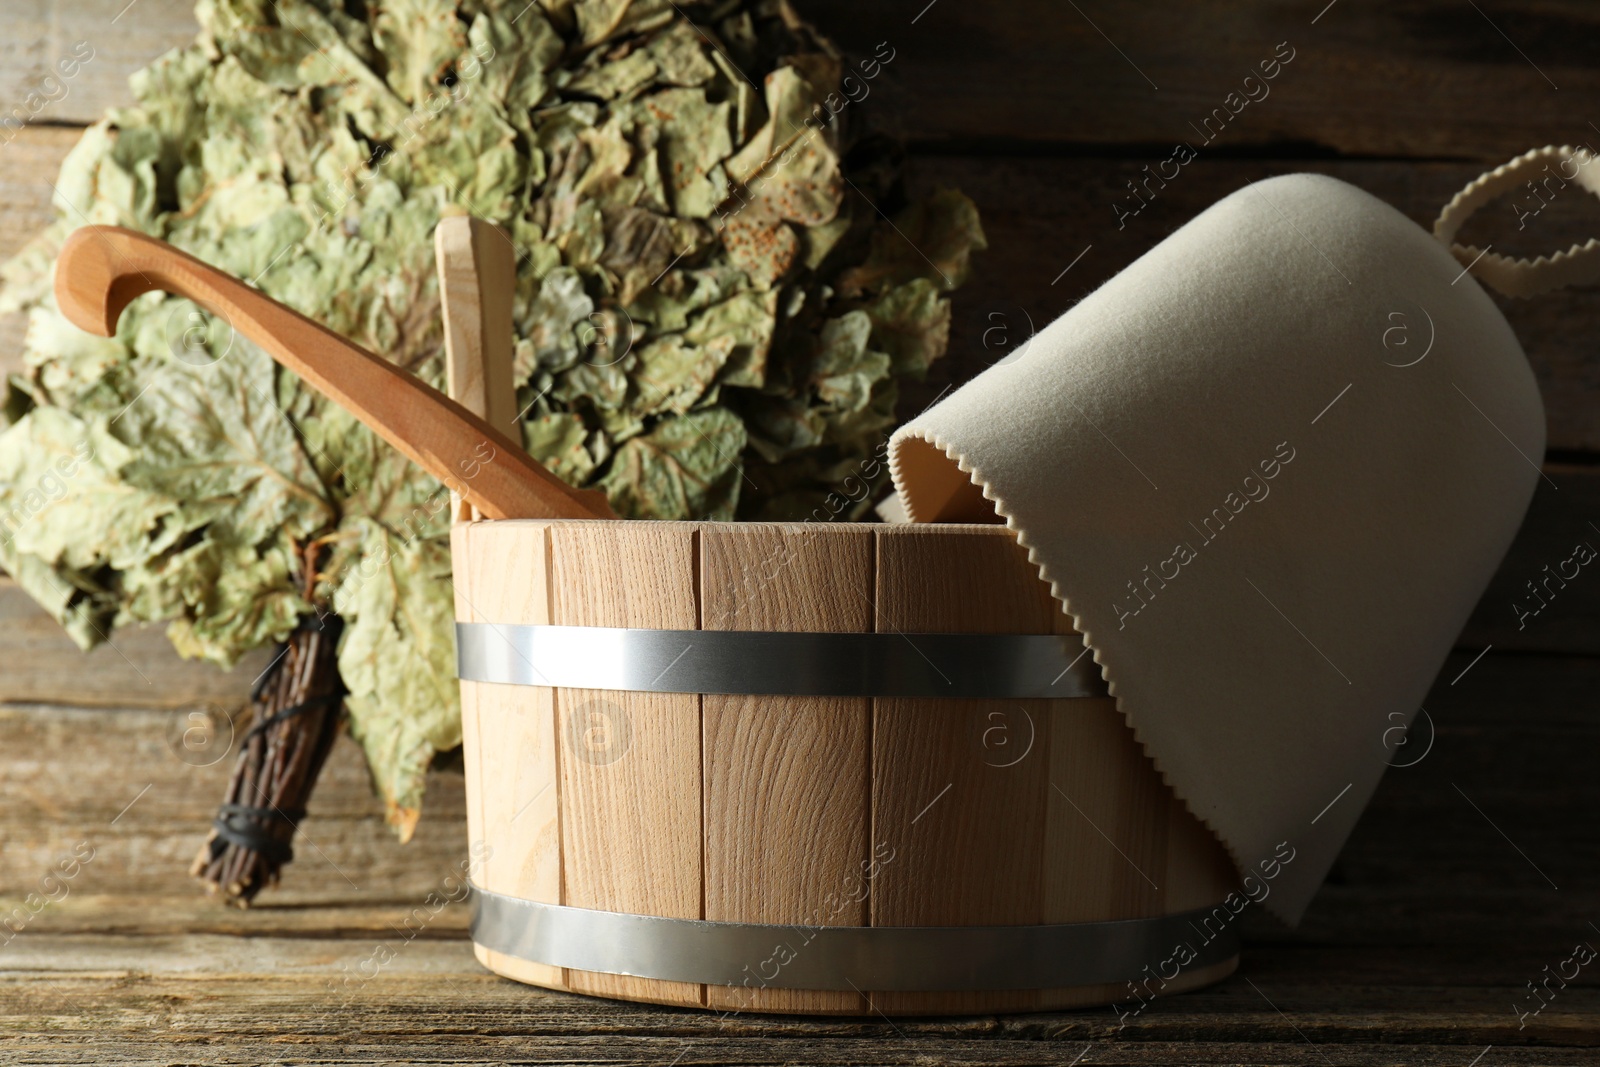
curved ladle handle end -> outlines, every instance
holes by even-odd
[[[114,336],[122,312],[133,299],[158,286],[142,275],[130,256],[139,241],[151,240],[144,235],[121,227],[92,225],[80,228],[69,234],[60,251],[57,262],[54,288],[58,307],[67,319],[81,329],[105,337]]]

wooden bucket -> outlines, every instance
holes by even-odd
[[[1108,697],[973,696],[971,673],[1020,671],[1016,639],[939,638],[931,635],[1066,635],[1048,640],[1066,665],[1083,647],[1011,534],[1001,526],[555,521],[458,522],[452,545],[464,676],[513,678],[462,681],[466,779],[478,901],[473,934],[478,959],[497,974],[552,989],[727,1011],[918,1014],[1033,1010],[1138,1001],[1215,982],[1238,965],[1235,933],[1210,913],[1238,884],[1222,846],[1169,792]],[[613,628],[679,632],[681,653],[637,689],[581,688],[587,644],[626,658]],[[822,695],[672,692],[672,678],[783,676],[786,639],[807,650],[802,667],[848,690]],[[961,696],[862,695],[861,671],[914,672],[923,660]],[[776,633],[773,655],[723,631]],[[533,656],[519,641],[555,634],[570,642]],[[1050,685],[1097,673],[1086,655]],[[950,660],[964,640],[978,650],[973,663]]]

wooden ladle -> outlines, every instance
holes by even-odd
[[[155,238],[121,227],[87,226],[70,233],[57,260],[55,291],[62,314],[81,329],[107,337],[114,335],[121,313],[135,297],[157,289],[193,300],[263,348],[278,362],[346,410],[490,519],[533,518],[616,518],[601,491],[573,489],[527,455],[520,445],[426,383],[234,278]]]

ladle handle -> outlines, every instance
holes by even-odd
[[[70,233],[59,255],[55,285],[58,307],[78,328],[112,337],[122,312],[135,297],[157,289],[190,299],[266,350],[273,358],[351,414],[490,518],[615,518],[600,492],[574,490],[526,454],[521,446],[421,380],[232,277],[157,239],[121,227],[87,226]]]

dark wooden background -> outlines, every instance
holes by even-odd
[[[464,854],[459,776],[437,775],[419,839],[402,851],[384,837],[353,746],[342,743],[316,801],[290,884],[242,915],[198,898],[182,872],[219,790],[226,762],[182,749],[191,710],[235,706],[258,663],[227,675],[174,660],[158,632],[128,633],[84,661],[12,586],[0,584],[0,744],[0,908],[14,908],[74,845],[92,841],[96,856],[0,955],[0,1040],[7,1062],[131,1062],[1084,1063],[1571,1064],[1600,1062],[1600,967],[1589,965],[1535,1016],[1529,988],[1584,943],[1600,946],[1600,849],[1595,760],[1600,756],[1600,578],[1584,573],[1522,630],[1510,607],[1523,583],[1600,534],[1600,289],[1503,303],[1543,387],[1551,433],[1546,472],[1526,526],[1428,699],[1425,727],[1387,778],[1299,929],[1252,920],[1242,971],[1211,990],[1158,1003],[1124,1030],[1109,1011],[931,1021],[731,1019],[549,994],[492,978],[471,961],[461,908],[445,909],[409,940],[396,928]],[[1304,169],[1332,174],[1377,194],[1426,226],[1453,192],[1483,170],[1537,145],[1600,143],[1600,5],[1580,0],[1349,0],[1117,3],[1106,0],[796,0],[799,7],[847,48],[864,55],[886,40],[897,52],[865,103],[875,123],[907,140],[918,186],[958,185],[979,203],[991,246],[956,305],[951,354],[911,403],[971,377],[1219,197],[1258,177]],[[125,75],[194,31],[187,6],[174,0],[8,0],[0,16],[0,105],[10,108],[76,40],[92,41],[97,59],[0,152],[0,254],[8,254],[49,218],[50,181],[81,126],[124,97]],[[1570,189],[1521,232],[1509,204],[1487,207],[1466,236],[1508,252],[1540,253],[1600,232],[1600,205]],[[1295,57],[1213,144],[1201,146],[1192,128],[1284,41]],[[1179,139],[1201,151],[1144,211],[1119,228],[1112,208],[1141,169],[1168,157]],[[15,359],[21,323],[0,323],[0,365]],[[394,954],[371,980],[349,980],[380,949]]]

